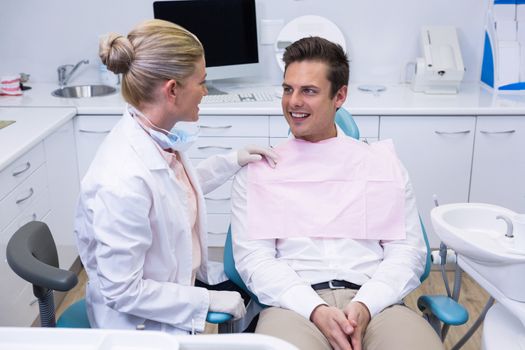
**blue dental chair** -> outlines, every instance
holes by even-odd
[[[468,319],[468,311],[456,301],[460,294],[458,292],[454,299],[450,296],[436,295],[424,295],[419,298],[417,303],[419,308],[422,312],[424,317],[431,325],[443,341],[450,325],[460,325],[465,323]],[[248,309],[247,316],[248,320],[244,321],[243,325],[233,330],[238,331],[242,331],[251,320],[252,314],[259,311],[266,306],[260,303],[255,295],[250,292],[236,270],[233,256],[231,232],[231,225],[227,233],[224,251],[224,266],[225,272],[228,278],[239,287],[248,293],[252,299],[247,308]],[[359,130],[354,120],[349,112],[341,107],[336,113],[335,122],[345,134],[359,140]],[[432,264],[431,255],[431,251],[425,228],[420,217],[421,226],[427,251],[425,269],[420,279],[421,283],[429,276]],[[251,306],[255,311],[250,311]]]

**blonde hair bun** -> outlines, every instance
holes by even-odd
[[[117,74],[129,72],[128,71],[135,57],[135,50],[129,39],[117,33],[110,33],[100,39],[99,48],[99,55],[103,64],[105,64],[109,70]]]

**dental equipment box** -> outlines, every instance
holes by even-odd
[[[416,92],[423,92],[429,94],[455,94],[459,91],[459,86],[464,76],[465,69],[462,58],[457,35],[456,28],[452,26],[434,26],[430,27],[422,27],[421,32],[421,41],[423,57],[418,57],[415,66],[415,71],[412,82],[412,89]]]

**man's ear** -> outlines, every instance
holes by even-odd
[[[338,90],[335,96],[335,104],[336,108],[340,108],[344,103],[347,97],[348,87],[349,86],[345,85]]]

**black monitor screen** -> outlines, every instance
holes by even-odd
[[[207,67],[213,67],[243,64],[258,63],[257,31],[256,24],[255,0],[182,0],[180,1],[158,1],[153,3],[155,18],[169,21],[182,26],[196,35],[204,46]]]

